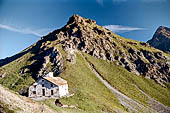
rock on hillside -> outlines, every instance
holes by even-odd
[[[161,84],[164,83],[170,83],[170,58],[163,53],[163,52],[151,47],[151,46],[146,43],[141,42],[123,38],[114,33],[107,29],[101,26],[97,25],[95,21],[90,19],[84,18],[78,15],[73,15],[69,20],[65,26],[60,29],[54,31],[43,37],[36,43],[15,56],[11,57],[12,62],[9,57],[6,64],[5,60],[1,60],[1,65],[0,74],[3,74],[6,66],[5,64],[9,65],[8,66],[15,62],[28,61],[25,65],[19,67],[21,76],[23,76],[29,73],[36,79],[39,76],[50,71],[55,72],[57,76],[60,73],[65,69],[63,60],[64,54],[63,56],[62,51],[76,51],[78,50],[89,54],[94,57],[113,62],[117,62],[117,65],[120,65],[126,69],[130,72],[134,73],[137,75],[143,75],[148,78],[152,79]],[[57,48],[61,46],[61,49]],[[75,56],[73,55],[73,61]]]
[[[156,31],[152,39],[147,42],[152,46],[165,52],[170,52],[170,28],[165,27],[161,26],[156,30]]]

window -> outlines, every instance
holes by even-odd
[[[53,84],[51,84],[51,87],[53,87]]]
[[[36,85],[34,85],[34,88],[36,88]]]
[[[36,94],[36,91],[33,91],[33,94]]]
[[[51,90],[51,95],[53,95],[53,90]]]
[[[45,96],[45,89],[42,89],[43,96]]]
[[[44,84],[42,84],[42,87],[44,87]]]

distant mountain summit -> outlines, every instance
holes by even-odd
[[[170,52],[170,28],[162,26],[161,26],[156,30],[155,34],[154,34],[152,39],[147,42],[152,46],[165,52]]]

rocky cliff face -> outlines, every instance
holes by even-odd
[[[156,31],[152,39],[147,42],[152,46],[165,52],[170,52],[170,28],[165,27],[161,26],[156,30]]]
[[[126,39],[115,34],[109,30],[101,26],[97,25],[95,21],[88,19],[82,17],[78,15],[73,15],[69,20],[66,25],[62,28],[54,31],[43,37],[36,43],[26,50],[25,49],[24,54],[29,52],[34,55],[28,59],[33,62],[32,63],[23,67],[22,68],[21,74],[32,73],[36,79],[38,75],[43,75],[41,74],[46,73],[49,71],[54,71],[58,74],[64,70],[64,64],[62,60],[62,56],[61,51],[54,47],[57,45],[61,45],[61,48],[65,51],[81,51],[100,59],[107,60],[113,62],[117,62],[117,64],[122,66],[130,72],[134,73],[137,75],[142,75],[148,78],[152,79],[161,84],[164,83],[170,83],[170,58],[166,56],[163,52],[153,48],[146,43],[136,41],[128,39]],[[74,53],[72,55],[68,56],[69,60],[74,60]],[[2,64],[1,65],[6,64],[1,59]],[[161,31],[162,35],[164,33]],[[21,57],[22,55],[24,53],[21,53]],[[73,56],[73,58],[69,57]],[[74,52],[69,52],[72,53]]]

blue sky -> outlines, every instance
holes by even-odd
[[[106,27],[110,29],[118,34],[122,36],[136,40],[142,41],[146,41],[151,38],[155,31],[160,25],[170,27],[170,0],[0,0],[0,59],[11,56],[21,51],[37,41],[42,36],[55,29],[57,29],[65,25],[68,20],[68,18],[74,14],[78,14],[84,17],[96,20],[98,24]]]

